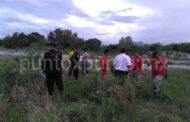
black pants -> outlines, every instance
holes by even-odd
[[[115,73],[116,77],[118,77],[120,79],[119,84],[120,85],[124,86],[125,78],[127,77],[128,73],[128,71],[124,71],[116,70]]]
[[[74,79],[78,79],[79,75],[79,68],[74,66],[76,66],[76,64],[72,63],[71,64],[71,65],[69,69],[69,75],[68,73],[69,77],[72,75],[76,78]]]
[[[51,73],[53,72],[50,72],[46,73],[46,82],[48,90],[49,95],[53,95],[52,94],[54,90],[54,84],[56,84],[60,93],[62,94],[63,92],[63,86],[62,77],[62,73],[60,72],[55,72]]]

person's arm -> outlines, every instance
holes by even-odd
[[[129,60],[127,62],[127,66],[130,76],[132,76],[132,62],[130,58],[129,56],[127,60]]]

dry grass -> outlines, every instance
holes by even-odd
[[[57,111],[57,107],[55,103],[52,99],[47,93],[48,92],[43,91],[43,86],[40,86],[45,84],[41,83],[39,86],[39,84],[35,86],[36,85],[29,84],[25,84],[25,86],[21,86],[15,85],[12,90],[11,97],[11,99],[15,105],[25,110],[28,114],[28,120],[31,121],[35,121],[32,119],[37,118],[46,118],[50,115],[48,114],[53,111],[53,112]]]

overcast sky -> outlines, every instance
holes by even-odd
[[[2,38],[8,34],[12,34],[14,32],[23,32],[27,33],[34,32],[38,32],[42,34],[47,35],[50,31],[56,29],[54,28],[70,29],[75,32],[77,32],[80,37],[87,39],[96,37],[103,41],[104,44],[117,43],[120,37],[125,36],[131,35],[134,41],[142,41],[147,43],[162,42],[160,43],[183,42],[190,42],[190,0],[0,0],[0,38]]]

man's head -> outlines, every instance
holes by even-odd
[[[109,49],[105,49],[104,51],[104,55],[105,53],[107,55],[109,51]]]
[[[86,52],[89,50],[86,48],[84,48],[83,51]]]
[[[137,49],[135,52],[135,56],[139,56],[139,51]]]
[[[126,53],[126,49],[124,48],[123,47],[120,51],[120,53]]]
[[[153,52],[152,57],[158,59],[160,55],[158,52]]]
[[[73,47],[72,50],[75,52],[77,52],[77,47]]]
[[[57,50],[56,44],[52,42],[51,42],[47,44],[48,46],[48,50],[52,50],[53,49]]]

